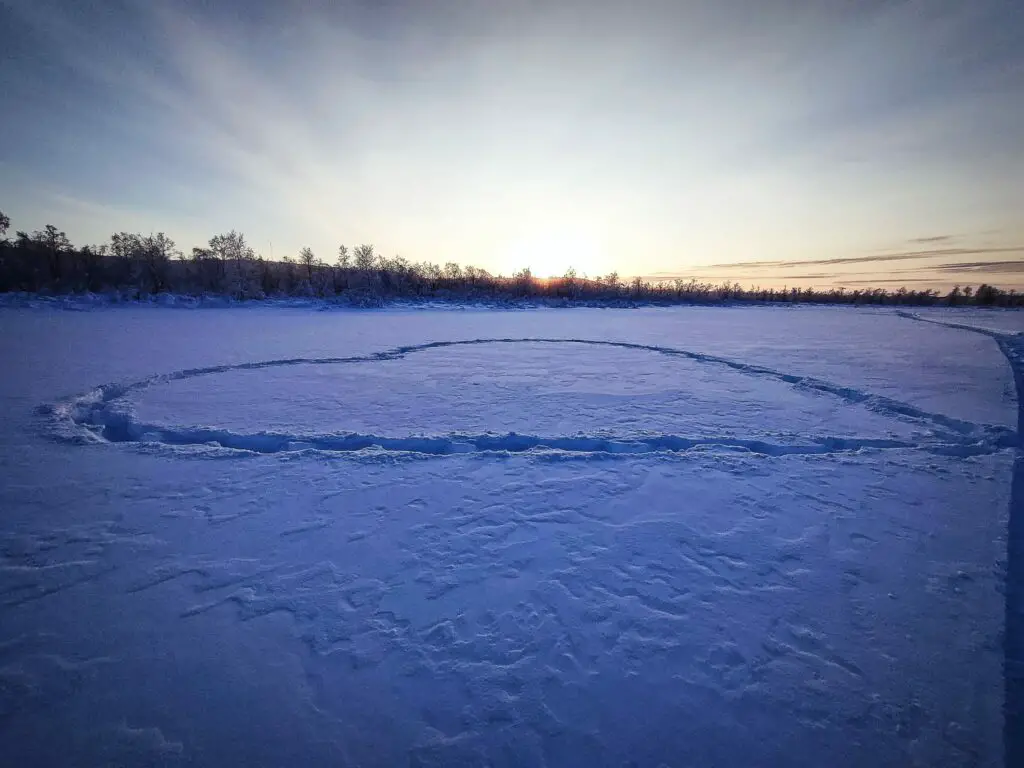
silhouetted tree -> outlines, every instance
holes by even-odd
[[[171,260],[181,256],[174,242],[161,231],[155,235],[147,236],[141,239],[141,264],[143,276],[142,281],[145,289],[155,294],[166,290]]]
[[[237,298],[252,298],[258,294],[257,270],[255,266],[256,256],[255,252],[246,242],[242,233],[232,230],[227,233],[214,236],[209,242],[209,248],[222,263],[222,289]]]
[[[214,236],[209,242],[209,248],[217,257],[224,261],[238,261],[255,259],[255,253],[252,248],[248,246],[242,233],[232,230],[227,233]]]
[[[285,256],[282,261],[284,274],[284,289],[287,294],[293,294],[299,284],[296,273],[294,260],[290,256]]]
[[[192,248],[190,257],[184,260],[172,240],[163,233],[147,235],[124,232],[114,233],[107,245],[74,247],[65,234],[52,224],[30,234],[18,230],[13,242],[5,238],[11,221],[0,213],[0,291],[42,292],[115,291],[141,296],[168,291],[193,294],[218,293],[245,300],[278,295],[340,296],[344,301],[372,305],[390,297],[414,296],[591,302],[713,303],[718,301],[799,302],[928,305],[944,302],[951,305],[1024,306],[1024,295],[983,284],[976,291],[955,287],[944,296],[933,290],[879,289],[744,288],[737,283],[712,284],[682,277],[652,283],[637,275],[625,286],[617,273],[593,280],[570,269],[559,279],[536,280],[527,267],[509,277],[495,276],[478,267],[448,262],[442,267],[430,262],[413,263],[401,256],[379,258],[371,244],[359,245],[351,256],[346,246],[339,246],[336,266],[327,266],[306,247],[300,252],[298,265],[291,257],[278,262],[258,257],[236,230],[212,237],[207,248]]]
[[[990,306],[996,303],[1000,293],[999,289],[987,284],[982,284],[977,290],[975,294],[975,303],[984,306]]]
[[[191,262],[195,279],[194,288],[201,292],[214,292],[223,290],[225,270],[223,262],[211,248],[193,247],[191,254]]]
[[[524,267],[513,274],[513,279],[517,294],[520,296],[526,296],[531,294],[534,288],[534,282],[532,274],[532,270],[528,267]]]
[[[313,251],[308,247],[304,247],[299,251],[298,263],[306,269],[307,274],[307,278],[312,284],[313,274],[313,267],[317,261]]]
[[[374,246],[369,244],[363,244],[356,247],[354,252],[355,264],[355,268],[361,272],[368,273],[372,271],[375,267],[375,258]]]
[[[31,233],[30,240],[37,245],[40,251],[46,258],[49,271],[49,277],[55,289],[59,289],[63,273],[63,264],[68,253],[72,250],[72,246],[65,233],[52,224],[47,224],[43,230]]]

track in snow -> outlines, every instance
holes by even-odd
[[[720,449],[744,451],[767,456],[832,453],[868,449],[919,449],[943,455],[968,456],[994,452],[1017,444],[1017,433],[1004,427],[974,423],[931,412],[894,399],[814,378],[682,349],[622,342],[548,338],[502,338],[431,342],[363,356],[316,358],[295,358],[190,369],[150,377],[134,382],[109,384],[39,409],[57,436],[79,442],[136,443],[182,447],[206,447],[265,454],[313,450],[356,455],[369,450],[430,456],[472,453],[517,453],[540,451],[595,455],[676,454],[694,450]],[[929,431],[931,438],[921,441],[830,436],[808,437],[795,444],[715,435],[648,434],[637,437],[594,435],[449,434],[438,436],[391,436],[355,433],[304,434],[265,431],[246,433],[210,427],[185,427],[147,424],[116,408],[132,393],[163,383],[242,370],[256,370],[299,365],[327,366],[371,363],[401,359],[415,353],[438,348],[489,344],[526,344],[581,345],[639,350],[728,368],[745,375],[782,382],[800,390],[824,394]]]
[[[1024,455],[1018,442],[1013,471],[1007,539],[1006,605],[1004,643],[1004,675],[1005,679],[1004,732],[1005,765],[1024,765]],[[995,340],[1012,368],[1017,393],[1018,409],[1017,435],[1024,434],[1024,335],[1005,333],[964,324],[943,322],[907,312],[897,312],[901,317],[980,334]]]

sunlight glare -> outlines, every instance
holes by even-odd
[[[497,260],[501,273],[509,277],[525,267],[529,267],[534,277],[545,278],[561,277],[572,267],[580,277],[586,273],[594,273],[604,260],[601,245],[597,239],[581,232],[564,229],[544,229],[527,233],[508,242],[498,253]]]

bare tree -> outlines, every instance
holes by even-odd
[[[624,281],[615,272],[593,281],[569,268],[559,280],[536,280],[527,267],[509,277],[493,276],[481,268],[449,262],[442,267],[430,262],[412,263],[400,256],[379,258],[372,245],[362,244],[351,252],[343,245],[338,248],[336,267],[329,267],[304,247],[297,259],[278,261],[259,259],[242,234],[233,231],[212,237],[208,248],[193,248],[189,260],[183,261],[172,240],[163,233],[144,235],[126,232],[114,233],[108,245],[74,247],[65,234],[52,224],[30,234],[19,230],[13,242],[5,238],[10,226],[9,218],[0,212],[0,291],[96,291],[108,288],[133,289],[140,294],[165,291],[217,292],[242,298],[260,298],[281,292],[322,296],[351,291],[350,299],[371,306],[385,296],[424,296],[481,295],[566,300],[630,297],[639,301],[688,302],[751,301],[931,305],[941,303],[976,305],[1024,306],[1024,294],[987,285],[953,288],[945,297],[933,290],[834,289],[790,288],[744,288],[733,282],[715,284],[682,277],[647,283],[641,276]]]
[[[216,256],[224,261],[251,261],[256,259],[254,250],[246,243],[244,234],[232,230],[227,233],[214,236],[209,242],[210,249]]]
[[[154,293],[158,293],[167,289],[167,285],[170,261],[175,258],[180,258],[181,254],[177,249],[173,240],[166,236],[162,231],[154,235],[150,235],[141,239],[141,256],[144,275],[148,288]]]
[[[525,296],[529,295],[533,290],[534,282],[531,269],[528,267],[524,267],[513,274],[513,281],[519,294]]]
[[[63,262],[66,254],[72,252],[72,245],[65,233],[52,224],[47,224],[44,229],[35,231],[28,238],[45,255],[50,280],[56,285],[60,283],[63,277]]]
[[[355,260],[355,268],[363,272],[367,273],[373,270],[376,264],[376,258],[373,245],[367,244],[361,244],[355,248],[354,254]]]
[[[222,262],[222,287],[237,298],[256,297],[259,293],[259,278],[255,252],[246,242],[242,233],[232,230],[227,233],[214,236],[209,242],[210,249]]]
[[[318,262],[311,248],[307,247],[303,247],[300,251],[298,257],[298,263],[306,268],[307,278],[312,283],[313,275],[313,267]]]
[[[490,278],[490,274],[485,270],[481,268],[470,265],[465,268],[464,274],[471,287],[475,285]]]
[[[332,271],[334,282],[333,288],[336,293],[349,287],[349,270],[351,266],[351,256],[348,248],[343,244],[339,246],[337,256],[337,269]]]
[[[144,292],[157,293],[168,289],[170,260],[182,257],[173,240],[162,232],[145,236],[137,233],[120,232],[112,235],[109,250],[119,267],[116,274],[117,285],[132,284]],[[193,249],[193,257],[200,249]]]

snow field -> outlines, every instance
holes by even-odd
[[[1016,416],[1012,373],[992,338],[889,314],[747,310],[499,313],[105,310],[69,316],[49,311],[6,310],[6,353],[22,355],[22,373],[0,383],[8,408],[0,440],[0,507],[8,511],[0,546],[0,681],[0,746],[21,764],[58,763],[72,754],[85,763],[385,765],[1000,765],[1003,758],[1003,586]],[[156,328],[167,343],[150,353],[142,343]]]

